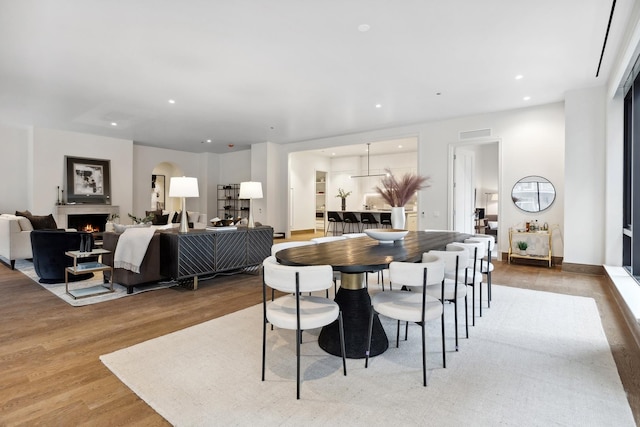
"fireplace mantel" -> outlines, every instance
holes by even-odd
[[[119,214],[119,206],[100,204],[69,204],[65,205],[57,205],[55,210],[56,214],[56,222],[60,228],[68,228],[68,216],[71,215],[100,214]]]

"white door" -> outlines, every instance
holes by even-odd
[[[456,148],[454,155],[454,181],[453,186],[454,214],[453,229],[459,232],[473,234],[474,232],[474,190],[475,186],[474,181],[474,171],[475,157],[472,151]]]

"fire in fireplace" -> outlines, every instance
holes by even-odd
[[[79,231],[85,231],[95,233],[100,232],[104,232],[105,228],[106,221],[108,217],[108,214],[83,214],[79,215],[68,215],[67,222],[69,228],[73,228]]]

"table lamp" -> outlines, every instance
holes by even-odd
[[[182,211],[181,216],[181,220],[179,230],[180,233],[188,233],[188,221],[186,207],[186,197],[199,197],[197,178],[193,177],[186,177],[172,177],[170,181],[169,197],[181,197],[181,207]]]
[[[250,200],[248,224],[248,228],[254,228],[255,226],[253,218],[253,210],[252,199],[259,199],[263,198],[263,195],[261,182],[250,182],[241,182],[240,185],[239,199],[248,199]]]

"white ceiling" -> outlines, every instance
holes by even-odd
[[[321,0],[313,1],[291,0],[141,0],[119,1],[95,0],[0,0],[0,122],[74,131],[130,139],[140,144],[197,152],[223,152],[244,149],[257,142],[287,143],[478,113],[517,108],[563,100],[566,90],[605,84],[633,0],[618,0],[600,77],[595,77],[611,7],[611,0],[444,0]],[[367,33],[357,30],[362,23],[371,26]]]

